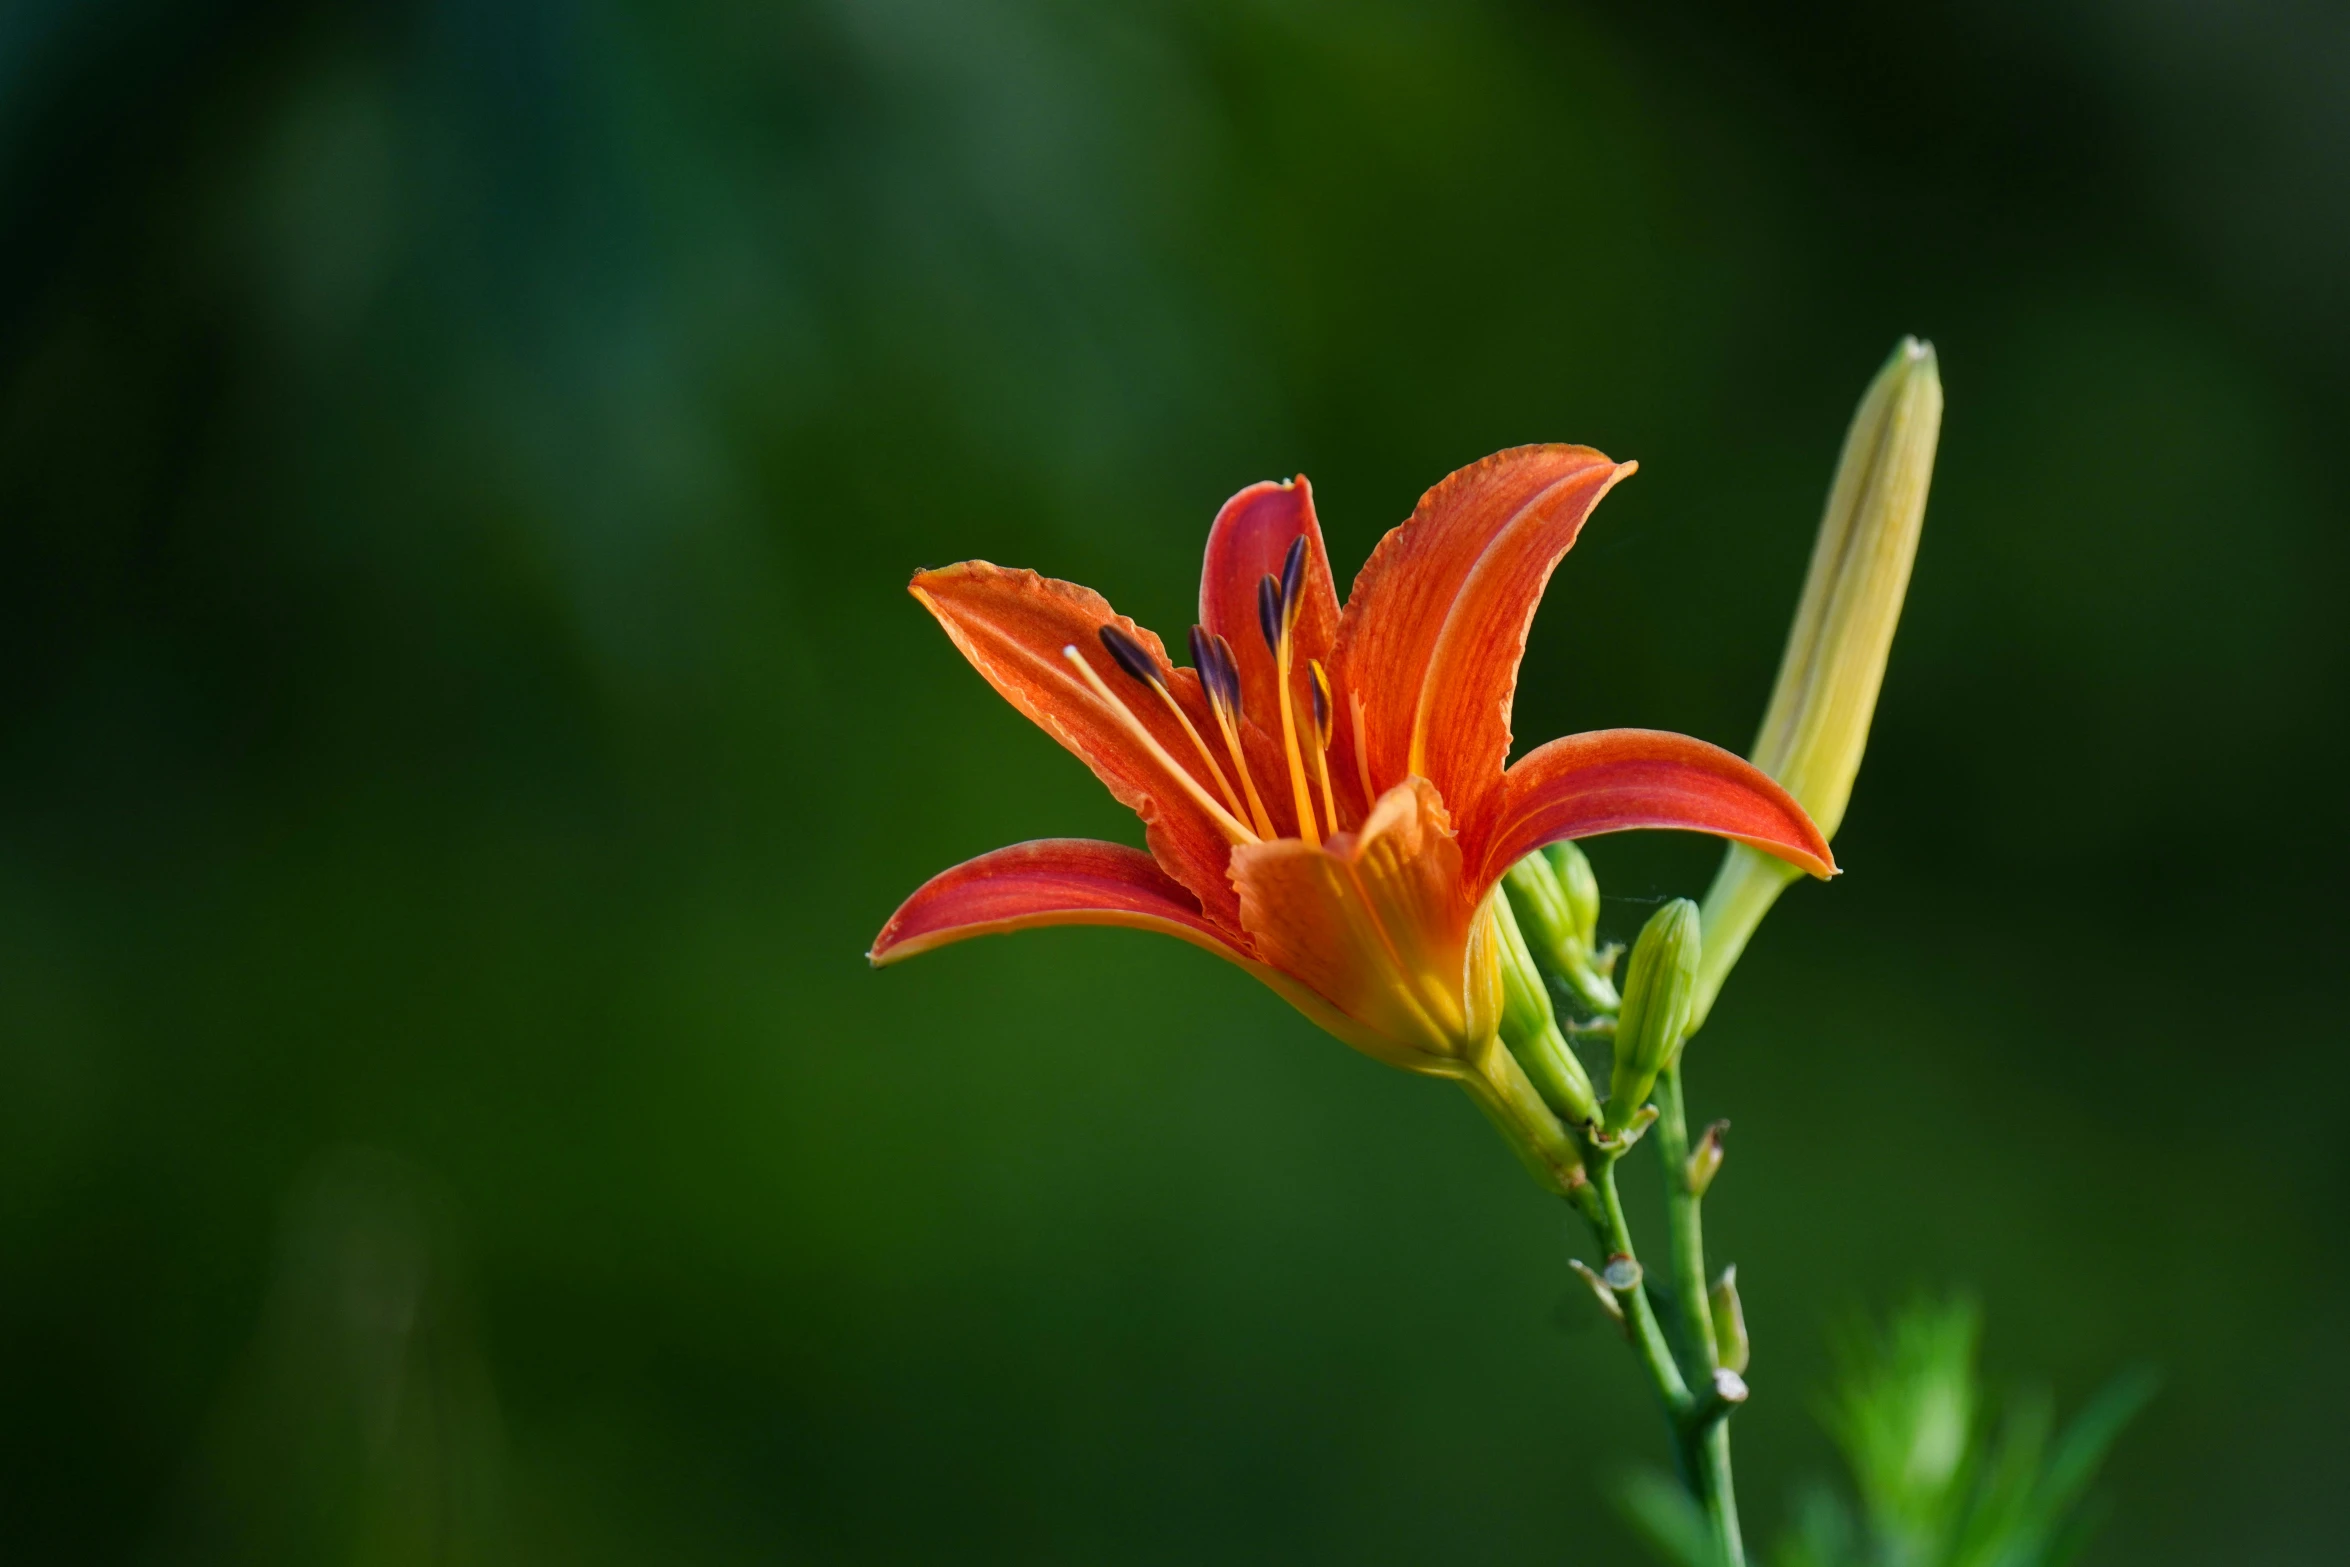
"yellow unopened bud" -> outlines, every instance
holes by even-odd
[[[1944,402],[1932,347],[1905,338],[1864,396],[1848,433],[1777,682],[1750,758],[1794,794],[1828,837],[1839,827],[1862,755],[1916,552],[1929,489]]]
[[[1750,758],[1792,793],[1829,838],[1839,827],[1859,768],[1916,551],[1932,474],[1944,400],[1932,346],[1906,337],[1864,394],[1848,432],[1774,690]],[[1694,1021],[1701,1025],[1722,982],[1776,896],[1801,873],[1769,856],[1732,844],[1705,902],[1706,961]]]
[[[1658,1074],[1675,1063],[1689,1024],[1702,943],[1698,907],[1688,899],[1676,899],[1656,911],[1632,947],[1617,1030],[1607,1125],[1614,1130],[1629,1125],[1646,1100]]]

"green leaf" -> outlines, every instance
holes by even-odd
[[[2096,1521],[2086,1493],[2118,1435],[2151,1398],[2159,1380],[2146,1369],[2128,1371],[2111,1382],[2059,1432],[2048,1396],[2027,1390],[1993,1404],[1977,1368],[1980,1314],[1965,1300],[1919,1301],[1899,1312],[1880,1330],[1859,1322],[1839,1338],[1839,1377],[1820,1415],[1846,1460],[1861,1504],[1858,1517],[1826,1493],[1807,1499],[1775,1559],[1779,1567],[2062,1567],[2079,1555]]]
[[[1674,1479],[1650,1469],[1625,1474],[1616,1488],[1616,1500],[1624,1518],[1657,1559],[1671,1567],[1721,1567],[1710,1524],[1688,1491]]]
[[[2048,1465],[2044,1484],[2052,1501],[2059,1508],[2073,1503],[2093,1480],[2118,1435],[2152,1399],[2161,1384],[2160,1373],[2150,1366],[2137,1366],[2120,1373],[2100,1391],[2066,1428]]]

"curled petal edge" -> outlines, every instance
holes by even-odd
[[[1549,843],[1633,829],[1672,829],[1698,832],[1741,842],[1824,880],[1838,872],[1826,839],[1797,800],[1752,763],[1712,744],[1666,731],[1619,729],[1562,737],[1532,751],[1505,773],[1501,806],[1483,846],[1478,888],[1487,888],[1521,857]]]
[[[982,855],[940,873],[918,888],[887,921],[866,956],[878,968],[963,940],[1049,926],[1120,926],[1167,934],[1228,960],[1265,984],[1316,1025],[1346,1043],[1382,1059],[1394,1059],[1396,1048],[1288,974],[1255,959],[1201,913],[1197,901],[1147,854],[1123,845],[1084,839],[1049,839],[1017,844]]]

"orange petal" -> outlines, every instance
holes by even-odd
[[[1130,847],[1087,839],[1050,839],[1017,844],[969,860],[928,880],[891,916],[867,955],[877,967],[971,937],[1053,925],[1120,925],[1159,931],[1230,957],[1241,956],[1231,935],[1202,916],[1198,902],[1148,855]]]
[[[1235,963],[1272,988],[1318,1026],[1366,1050],[1378,1043],[1358,1024],[1290,976],[1254,960],[1232,934],[1203,916],[1195,900],[1147,854],[1125,846],[1081,838],[1025,842],[985,854],[934,876],[906,900],[883,927],[867,957],[878,967],[965,939],[1047,926],[1106,925],[1145,929],[1176,937]]]
[[[1341,611],[1308,480],[1301,474],[1291,481],[1254,484],[1232,497],[1217,514],[1206,549],[1200,589],[1200,625],[1228,639],[1241,672],[1244,712],[1269,735],[1282,732],[1275,702],[1275,665],[1258,626],[1258,583],[1267,575],[1278,576],[1291,543],[1302,534],[1308,540],[1301,601],[1292,635],[1295,648],[1291,696],[1302,714],[1308,700],[1307,659],[1328,661],[1338,628]],[[1287,778],[1286,761],[1273,776],[1277,783]],[[1275,794],[1287,795],[1286,787],[1266,791],[1268,806]]]
[[[1261,958],[1304,984],[1366,1030],[1370,1040],[1348,1039],[1371,1054],[1418,1071],[1440,1070],[1463,1050],[1470,1021],[1462,988],[1473,902],[1464,888],[1462,856],[1437,793],[1425,780],[1412,779],[1383,795],[1360,832],[1339,834],[1322,847],[1291,839],[1242,846],[1234,851],[1232,877],[1240,893],[1242,923]]]
[[[1212,799],[1218,788],[1180,727],[1155,695],[1117,667],[1097,639],[1100,626],[1113,624],[1142,646],[1202,733],[1212,732],[1212,721],[1191,672],[1172,670],[1158,637],[1115,613],[1100,595],[1085,587],[979,561],[916,574],[909,591],[931,611],[972,665],[1010,702],[1087,764],[1116,797],[1143,820],[1152,854],[1218,923],[1237,931],[1237,901],[1226,875],[1228,839],[1186,791],[1118,724],[1062,655],[1073,645],[1167,753]]]
[[[1687,736],[1662,731],[1619,729],[1563,737],[1536,749],[1510,768],[1503,781],[1502,798],[1489,839],[1476,847],[1481,863],[1477,889],[1487,888],[1521,857],[1548,843],[1632,829],[1679,829],[1735,839],[1823,878],[1836,873],[1827,841],[1798,802],[1766,774],[1735,754]]]
[[[1466,839],[1476,837],[1495,806],[1510,744],[1509,717],[1518,665],[1533,614],[1552,571],[1603,494],[1633,469],[1584,446],[1544,445],[1509,449],[1453,474],[1425,494],[1409,520],[1386,535],[1357,579],[1342,617],[1331,673],[1341,685],[1361,693],[1367,704],[1372,783],[1384,789],[1413,774],[1434,782]]]

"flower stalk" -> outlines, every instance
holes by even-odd
[[[1598,890],[1584,858],[1567,843],[1518,862],[1503,882],[1544,968],[1601,1020],[1614,1015],[1614,1060],[1606,1125],[1626,1126],[1653,1091],[1655,1134],[1665,1187],[1672,1334],[1663,1334],[1644,1277],[1624,1297],[1622,1317],[1667,1415],[1681,1472],[1725,1567],[1743,1567],[1745,1556],[1735,1497],[1727,1417],[1744,1399],[1748,1341],[1732,1268],[1709,1285],[1701,1205],[1723,1162],[1718,1121],[1693,1149],[1688,1132],[1683,1052],[1759,923],[1798,873],[1778,860],[1732,841],[1700,912],[1677,902],[1653,917],[1635,947],[1621,995],[1594,968]],[[1944,399],[1932,347],[1905,338],[1864,394],[1846,439],[1777,681],[1750,759],[1788,790],[1832,840],[1857,776],[1922,526]],[[1633,1255],[1613,1175],[1621,1149],[1594,1147],[1586,1216],[1610,1257]]]
[[[1603,1264],[1576,1266],[1636,1350],[1666,1415],[1680,1469],[1722,1567],[1744,1567],[1727,1418],[1745,1399],[1746,1336],[1731,1269],[1709,1287],[1700,1205],[1722,1165],[1719,1122],[1690,1145],[1684,1050],[1757,924],[1792,879],[1836,873],[1829,845],[1856,776],[1918,539],[1939,424],[1941,392],[1932,349],[1906,339],[1865,394],[1848,435],[1774,693],[1750,762],[1687,736],[1631,728],[1562,737],[1507,763],[1517,660],[1542,589],[1601,497],[1635,468],[1579,446],[1518,447],[1453,474],[1383,540],[1341,604],[1304,479],[1252,486],[1229,501],[1210,530],[1188,668],[1089,589],[976,560],[916,575],[910,589],[987,682],[1077,756],[1142,820],[1147,849],[1074,838],[1017,843],[940,872],[899,906],[868,953],[877,966],[978,936],[1052,925],[1120,925],[1174,936],[1243,968],[1336,1038],[1389,1065],[1460,1084],[1542,1186],[1568,1201],[1592,1227]],[[1680,898],[1655,912],[1616,983],[1617,948],[1598,945],[1599,882],[1574,839],[1633,829],[1698,830],[1729,842],[1704,908]],[[1616,1165],[1652,1129],[1665,1181],[1668,1266],[1653,1280],[1640,1264],[1618,1189]],[[1603,1100],[1570,1039],[1610,1041],[1609,1093]]]

